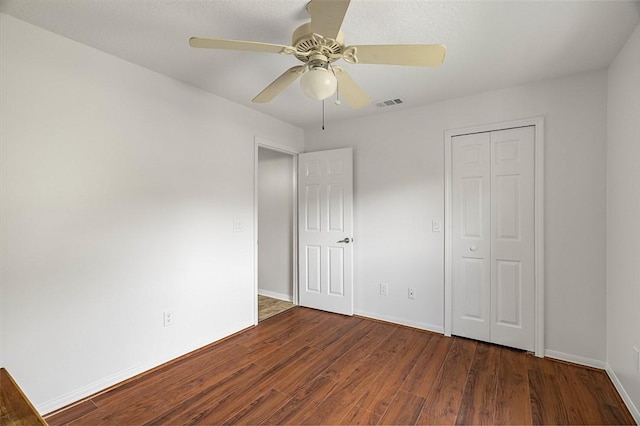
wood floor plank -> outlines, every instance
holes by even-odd
[[[365,327],[364,336],[345,354],[341,358],[339,364],[334,364],[328,367],[322,374],[337,382],[341,382],[347,379],[359,365],[379,347],[385,343],[398,328],[394,326],[382,324],[377,322],[369,321]]]
[[[237,371],[227,378],[204,389],[200,392],[172,407],[165,407],[164,413],[152,418],[146,413],[136,413],[135,419],[121,421],[119,420],[115,423],[124,424],[140,424],[142,419],[144,424],[150,425],[165,424],[197,424],[209,414],[215,410],[230,397],[234,395],[234,389],[239,387],[244,383],[248,382],[263,372],[263,368],[252,364],[242,369]]]
[[[282,384],[291,381],[291,373],[305,369],[316,359],[322,355],[322,351],[312,348],[305,347],[296,352],[294,355],[286,359],[264,372],[253,377],[248,377],[241,385],[237,386],[221,399],[218,399],[215,403],[215,407],[211,407],[210,404],[206,404],[203,411],[197,418],[197,423],[202,424],[220,424],[226,418],[242,409],[242,407],[253,401],[252,395],[261,395],[267,392],[271,386],[276,390],[283,387]]]
[[[314,412],[316,407],[320,404],[329,393],[338,386],[338,383],[333,381],[325,376],[320,376],[302,386],[292,398],[278,409],[262,423],[269,425],[292,424],[299,424],[308,416],[310,412]]]
[[[339,423],[341,425],[377,425],[380,421],[380,416],[374,413],[354,405],[347,413]]]
[[[606,374],[601,371],[539,359],[520,351],[458,338],[447,338],[385,323],[327,313],[296,307],[243,332],[143,374],[71,408],[47,417],[54,425],[69,425],[217,424],[413,424],[490,423],[492,411],[494,424],[568,423],[595,424],[632,424],[633,420]]]
[[[451,424],[455,423],[461,402],[468,374],[473,358],[477,343],[471,340],[455,337],[443,366],[427,398],[428,402],[423,409],[421,414],[416,424]]]
[[[495,406],[494,423],[498,425],[531,424],[531,415],[529,389],[527,361],[526,363],[527,355],[525,352],[506,348],[502,348],[500,356],[500,364],[497,375]]]
[[[569,420],[563,398],[558,386],[558,382],[554,376],[545,372],[543,368],[536,368],[538,364],[538,360],[533,357],[529,357],[529,372],[528,370],[532,423],[537,425],[550,424],[568,424]]]
[[[591,419],[593,424],[606,424],[608,423],[597,408],[593,394],[588,390],[578,386],[578,378],[574,370],[576,368],[565,363],[555,362],[553,364],[555,377],[561,390],[563,399],[567,413],[569,423],[574,424],[587,424],[591,423],[586,419]]]
[[[280,362],[269,369],[260,377],[261,387],[265,384],[291,396],[304,383],[303,379],[312,378],[318,375],[311,371],[316,367],[316,371],[324,367],[317,368],[317,365],[324,360],[324,354],[318,349],[304,347],[305,351],[298,351],[295,356],[287,358],[285,362]]]
[[[300,308],[294,308],[279,314],[277,320],[266,321],[247,331],[248,337],[241,344],[250,350],[259,349],[265,345],[280,345],[293,340],[299,337],[308,335],[311,330],[323,323],[328,325],[333,320],[332,317],[324,315],[320,312],[312,309]],[[298,347],[309,346],[301,343]],[[300,315],[301,311],[304,315]]]
[[[313,347],[319,349],[324,349],[340,338],[352,328],[357,326],[365,320],[357,317],[352,317],[350,321],[345,322],[343,317],[337,314],[333,314],[334,322],[329,326],[314,329],[314,331],[308,333],[304,336],[299,337],[296,341],[300,345],[304,344],[306,346]]]
[[[82,402],[56,414],[51,416],[48,416],[46,420],[49,426],[61,426],[65,425],[90,413],[94,411],[98,408],[96,404],[91,400],[87,400]]]
[[[186,359],[180,365],[181,367],[179,371],[170,365],[162,366],[151,374],[142,375],[136,380],[129,381],[113,389],[95,397],[93,400],[98,407],[102,407],[109,409],[112,407],[121,407],[130,400],[129,395],[144,392],[153,395],[154,390],[159,393],[162,390],[158,387],[158,383],[168,384],[185,380],[185,373],[202,374],[207,368],[215,368],[224,363],[244,362],[238,354],[240,347],[235,341],[229,340],[208,350]],[[215,359],[211,359],[211,352],[217,355]]]
[[[381,417],[380,423],[384,425],[414,425],[416,423],[425,403],[425,398],[408,393],[404,391],[399,391],[395,396],[382,418]]]
[[[479,342],[476,348],[473,361],[469,372],[459,412],[456,420],[456,424],[461,425],[466,425],[470,424],[479,425],[489,425],[494,424],[495,403],[497,380],[497,372],[499,365],[501,348],[497,346],[482,342]]]
[[[593,404],[590,408],[597,407],[601,409],[589,410],[589,415],[582,415],[585,424],[597,424],[630,425],[635,424],[633,417],[621,400],[609,378],[604,371],[597,371],[590,369],[575,367],[571,369],[576,378],[574,383],[575,389],[579,389],[580,395],[590,400],[589,404]]]
[[[250,403],[232,416],[224,420],[222,423],[230,425],[256,425],[261,423],[267,419],[273,413],[289,401],[291,397],[272,388],[268,393],[262,395]]]
[[[304,424],[336,424],[346,415],[353,405],[375,382],[380,373],[388,364],[398,352],[399,348],[403,345],[403,341],[398,341],[393,334],[384,341],[373,353],[363,360],[355,370],[345,379],[341,381],[341,387],[334,389],[316,408],[314,413],[310,413],[303,421]]]
[[[424,397],[428,395],[443,365],[449,351],[451,343],[454,339],[437,335],[433,335],[429,342],[402,385],[401,389],[413,394]]]
[[[144,422],[153,417],[162,415],[166,410],[167,406],[179,406],[183,401],[196,396],[206,389],[215,389],[215,385],[229,378],[238,371],[252,365],[251,361],[263,352],[259,350],[247,353],[243,356],[241,346],[236,346],[237,353],[225,361],[224,357],[216,357],[207,365],[196,370],[192,364],[187,370],[176,369],[171,371],[169,375],[163,373],[151,379],[146,378],[137,386],[130,386],[116,392],[106,398],[99,396],[93,400],[100,409],[83,417],[86,422],[98,424],[103,422],[125,424]],[[134,395],[144,395],[144,398],[135,398]],[[105,418],[99,417],[107,413]]]
[[[340,330],[338,338],[325,339],[329,344],[316,345],[315,349],[319,350],[318,356],[298,368],[287,368],[286,380],[281,380],[278,384],[274,384],[274,388],[290,395],[292,395],[304,384],[316,377],[354,347],[364,336],[363,332],[367,325],[367,321],[355,322],[348,330]]]
[[[393,337],[400,340],[404,343],[390,362],[388,367],[381,371],[377,381],[379,385],[369,388],[363,395],[357,403],[358,406],[382,416],[386,411],[394,397],[397,393],[431,338],[431,335],[417,333],[413,330],[405,329],[400,329]]]
[[[264,340],[267,343],[279,344],[293,340],[313,336],[322,331],[336,326],[342,323],[341,318],[337,315],[325,315],[317,316],[317,312],[313,311],[313,314],[310,319],[302,322],[298,322]],[[300,340],[298,342],[299,347],[306,346],[312,346],[308,341]]]

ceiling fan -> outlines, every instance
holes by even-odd
[[[255,97],[251,102],[258,103],[265,103],[270,101],[302,75],[300,84],[304,93],[313,99],[324,100],[339,90],[339,95],[353,108],[361,108],[371,103],[370,99],[360,86],[349,76],[345,70],[332,64],[341,58],[350,63],[402,65],[431,67],[442,65],[447,47],[439,44],[399,45],[367,45],[345,46],[344,35],[340,29],[351,0],[312,0],[306,5],[312,21],[298,27],[293,33],[291,46],[257,42],[193,37],[189,41],[190,47],[288,54],[292,55],[305,64],[292,67],[287,70]]]

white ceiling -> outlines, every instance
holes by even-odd
[[[347,45],[374,44],[441,43],[448,47],[445,62],[440,68],[424,68],[340,63],[370,96],[373,101],[401,98],[405,104],[382,109],[371,106],[356,110],[326,102],[327,122],[423,105],[439,100],[607,67],[640,20],[640,1],[484,1],[352,0],[343,25]],[[304,97],[296,83],[268,104],[252,104],[250,100],[286,69],[299,63],[293,56],[250,52],[236,52],[189,48],[188,39],[192,36],[258,41],[288,45],[294,28],[309,20],[302,0],[0,0],[0,11],[56,33],[278,118],[301,127],[320,126],[321,103]]]

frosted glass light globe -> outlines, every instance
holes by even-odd
[[[337,88],[337,79],[331,71],[323,68],[316,68],[309,71],[303,75],[300,81],[300,85],[305,95],[316,100],[323,100],[329,97],[335,93]]]

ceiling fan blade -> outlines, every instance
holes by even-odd
[[[252,99],[252,102],[257,103],[265,103],[270,101],[281,92],[295,81],[304,71],[304,66],[296,66],[289,69],[282,74],[261,92],[257,96]]]
[[[350,2],[350,0],[311,0],[308,9],[311,19],[311,32],[319,34],[326,38],[336,39],[341,27]]]
[[[350,46],[345,49],[344,57],[346,61],[354,63],[377,64],[400,65],[419,66],[432,67],[439,66],[443,63],[446,51],[446,46],[438,44],[431,45],[372,45]]]
[[[189,40],[189,46],[199,48],[219,49],[249,51],[272,53],[282,53],[282,54],[295,52],[295,49],[290,46],[281,45],[257,42],[230,40],[206,38],[192,37]]]
[[[338,95],[346,101],[352,109],[358,109],[368,105],[372,102],[366,93],[351,77],[346,71],[339,67],[333,67],[338,83]]]

